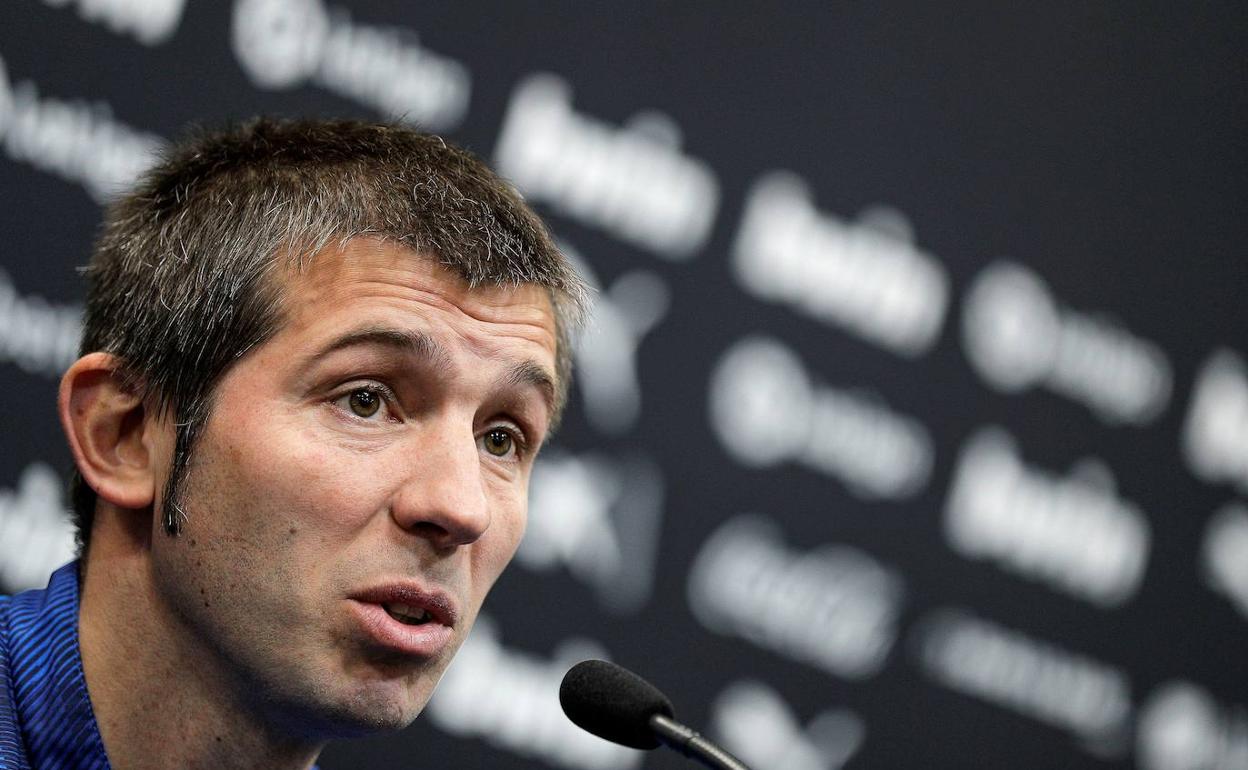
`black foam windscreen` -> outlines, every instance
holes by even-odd
[[[562,680],[559,696],[563,710],[574,723],[591,733],[607,740],[637,749],[654,749],[660,744],[649,725],[650,718],[657,713],[673,718],[673,707],[667,697],[647,681],[618,665],[603,660],[585,660],[571,668]]]

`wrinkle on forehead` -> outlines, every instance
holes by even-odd
[[[553,304],[546,289],[535,284],[469,286],[467,281],[431,256],[420,254],[402,245],[374,238],[356,238],[336,249],[324,251],[306,265],[286,270],[284,293],[288,323],[298,325],[336,307],[339,303],[373,297],[383,304],[403,307],[410,302],[420,303],[499,328],[494,333],[525,338],[555,351],[556,336]]]

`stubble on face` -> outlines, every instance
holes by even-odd
[[[521,363],[554,373],[554,316],[546,292],[535,286],[467,288],[456,275],[400,246],[357,238],[337,253],[320,254],[305,273],[288,275],[284,295],[287,323],[270,341],[250,353],[225,375],[214,393],[213,412],[195,449],[182,492],[188,519],[179,538],[153,532],[153,582],[179,627],[179,653],[219,683],[223,695],[287,733],[327,738],[403,727],[418,715],[469,628],[489,588],[513,554],[523,531],[529,470],[550,418],[550,398],[529,380],[511,378]],[[452,640],[437,655],[421,659],[390,648],[369,635],[347,609],[352,593],[392,579],[409,579],[452,596],[460,609]],[[437,344],[443,358],[435,363],[382,346],[364,345],[309,359],[328,342],[352,328],[378,328],[425,336]],[[338,388],[376,380],[397,395],[386,420],[356,420]],[[481,450],[481,431],[512,421],[525,427],[534,446],[524,458],[504,462]],[[444,529],[456,514],[465,518],[464,533],[448,542]],[[451,475],[467,490],[442,484]]]

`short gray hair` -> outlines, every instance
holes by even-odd
[[[122,360],[124,381],[156,412],[172,415],[176,428],[174,458],[162,499],[166,533],[178,534],[182,515],[179,491],[194,445],[211,412],[213,389],[225,372],[248,351],[269,339],[282,326],[280,266],[302,265],[325,248],[362,236],[394,241],[439,261],[474,286],[535,284],[547,288],[556,315],[559,408],[565,403],[571,372],[571,338],[586,312],[586,289],[541,222],[516,191],[475,156],[436,137],[399,125],[346,121],[281,121],[261,118],[225,131],[200,132],[175,147],[138,182],[134,190],[110,206],[86,274],[89,283],[81,353],[104,351]],[[85,557],[98,498],[78,473],[71,488],[79,546]]]

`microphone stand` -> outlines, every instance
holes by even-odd
[[[684,755],[701,763],[713,770],[751,770],[748,766],[692,729],[660,713],[655,713],[649,720],[649,725],[656,735],[663,743]]]

